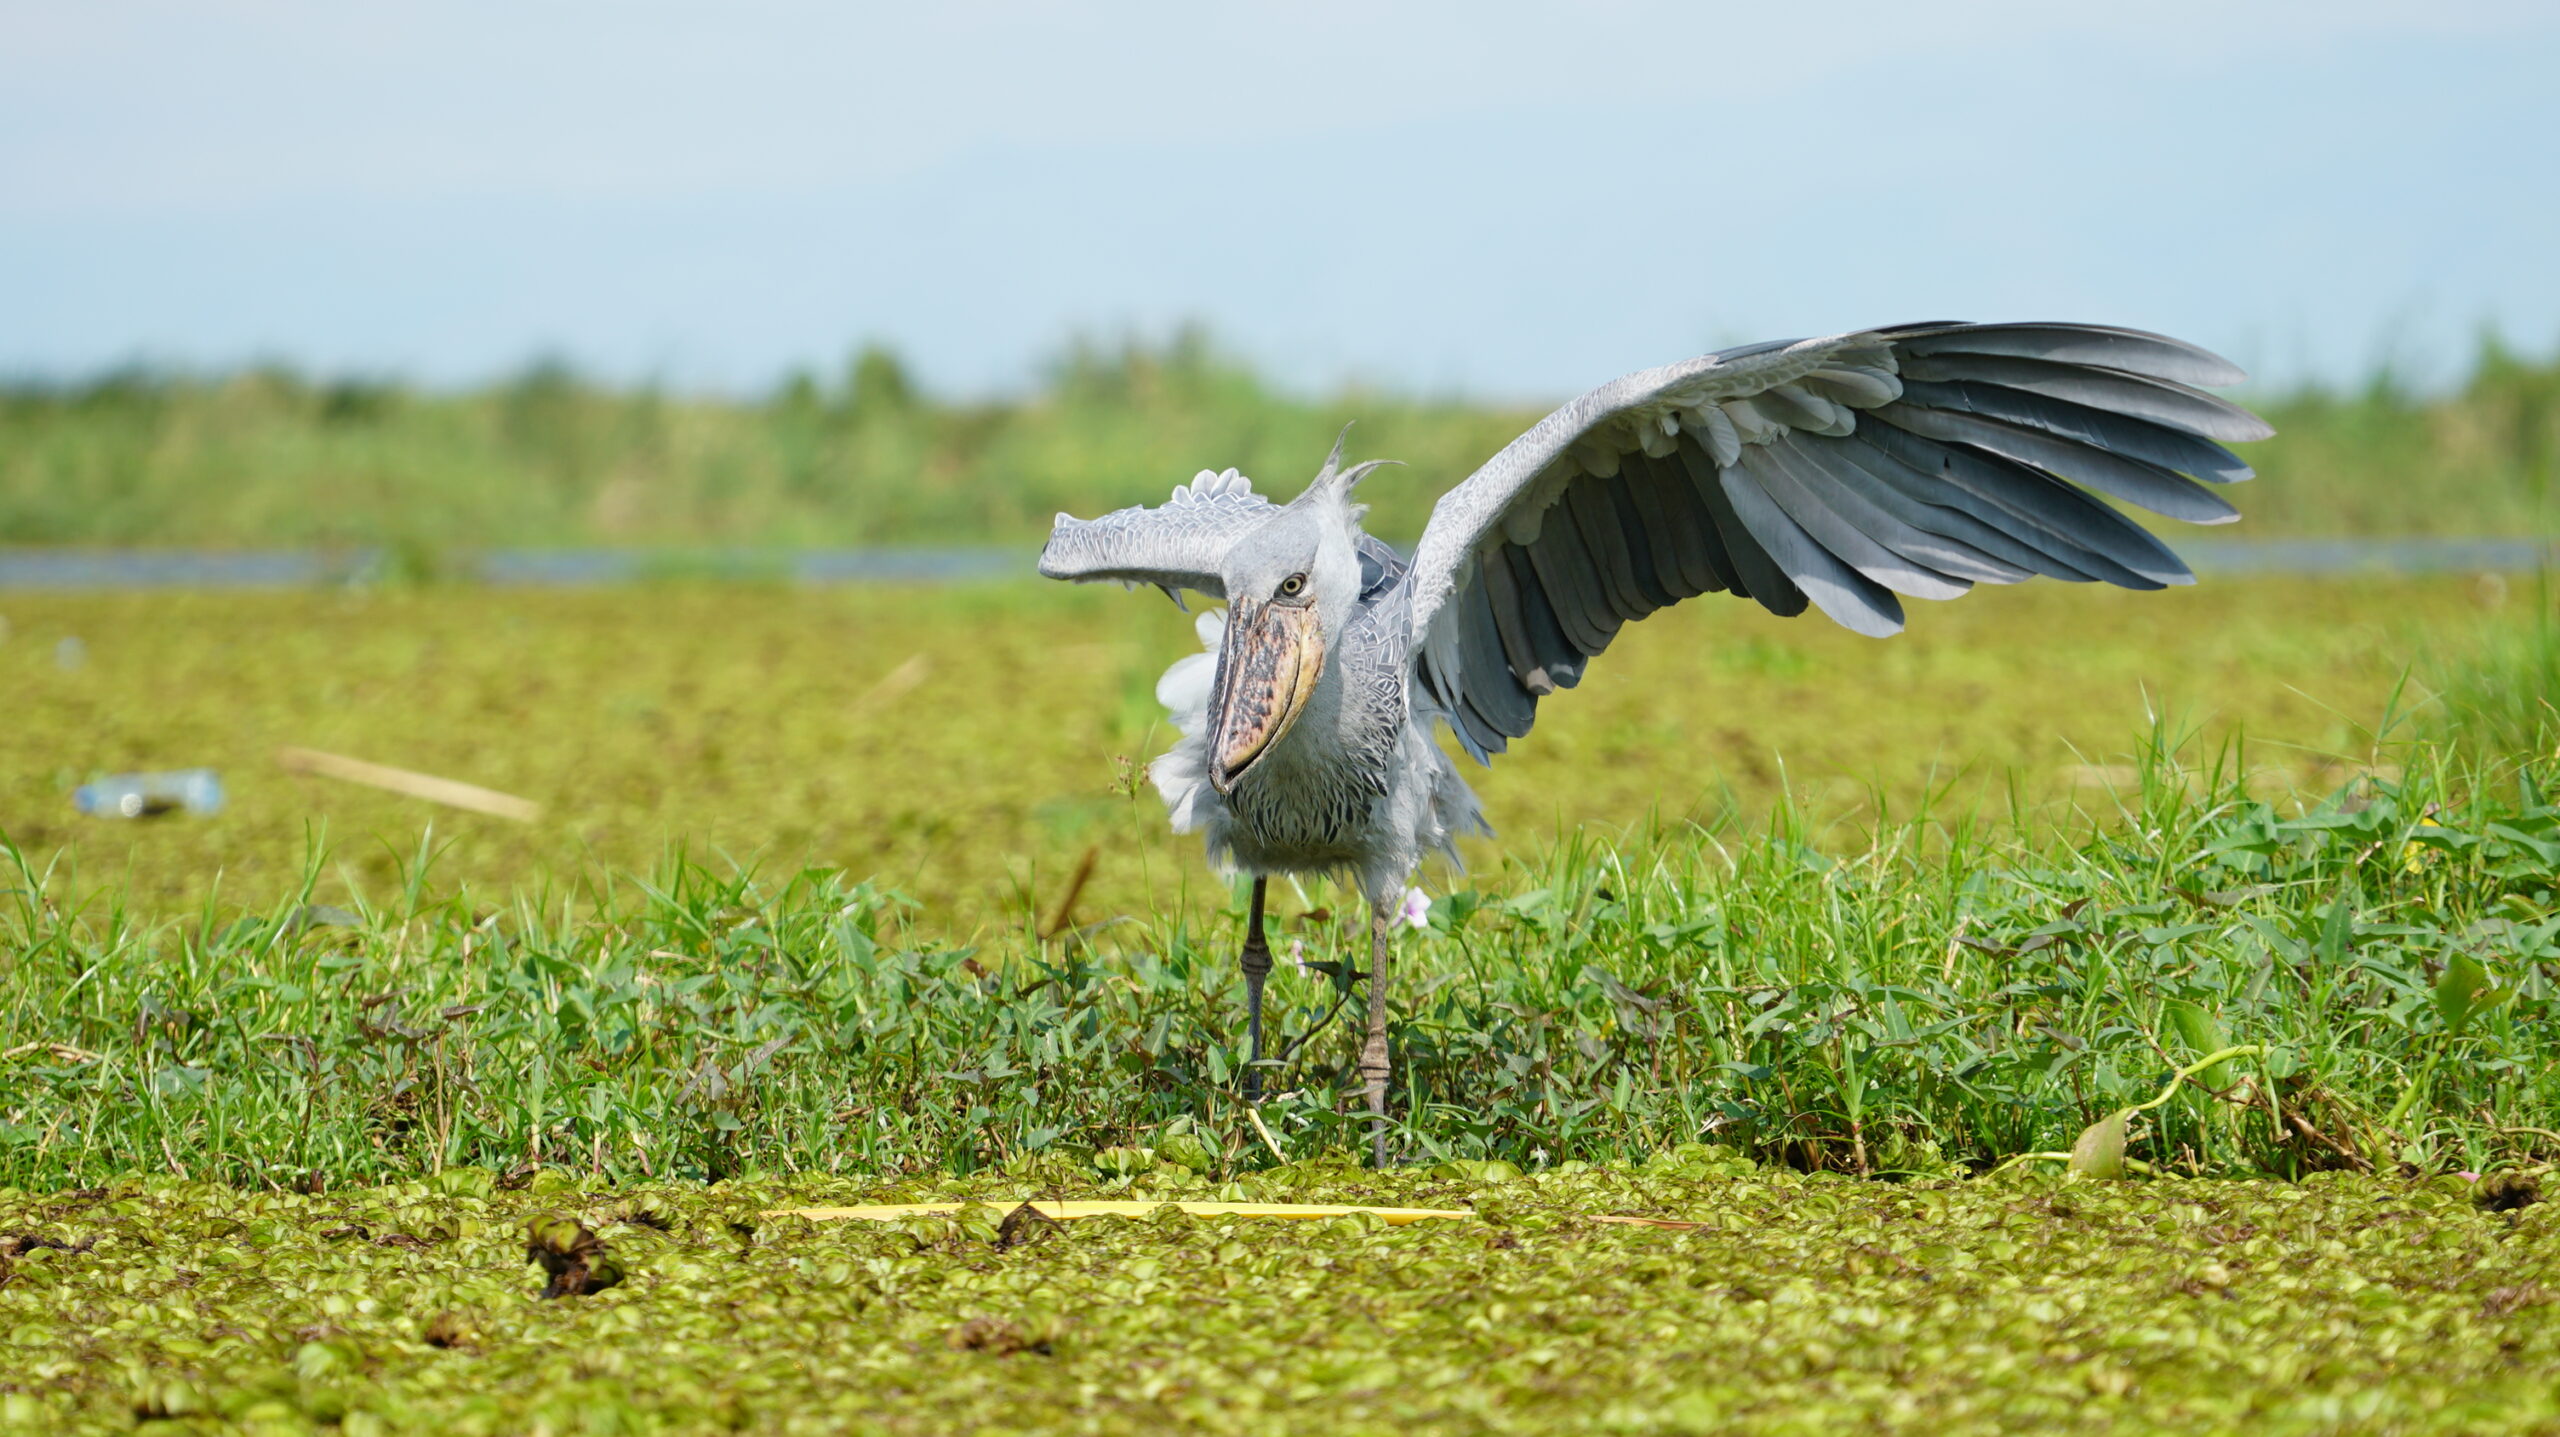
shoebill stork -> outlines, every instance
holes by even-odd
[[[1725,592],[1787,617],[1814,608],[1857,633],[1884,638],[1904,625],[1903,598],[1940,599],[2037,575],[2144,590],[2193,582],[2184,563],[2108,499],[2195,524],[2238,517],[2216,488],[2252,474],[2222,443],[2264,439],[2273,431],[2249,411],[2203,391],[2244,377],[2225,359],[2161,335],[2097,325],[1924,323],[1735,348],[1613,380],[1548,415],[1440,498],[1410,560],[1363,531],[1354,488],[1383,460],[1343,466],[1341,442],[1297,498],[1276,504],[1234,470],[1202,473],[1159,506],[1126,508],[1089,521],[1060,514],[1039,562],[1045,577],[1193,590],[1227,606],[1198,623],[1206,651],[1178,662],[1159,685],[1181,738],[1148,769],[1178,831],[1203,833],[1212,862],[1253,879],[1241,955],[1251,1059],[1262,1063],[1265,886],[1272,875],[1337,875],[1357,884],[1372,909],[1367,1035],[1360,1058],[1375,1163],[1387,1161],[1389,934],[1407,884],[1423,857],[1485,828],[1476,799],[1434,737],[1440,727],[1479,763],[1530,732],[1541,701],[1577,682],[1625,624],[1697,595]],[[1249,1066],[1246,1095],[1258,1099],[1261,1066]]]

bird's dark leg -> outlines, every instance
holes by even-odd
[[[1263,933],[1267,879],[1256,877],[1252,885],[1248,928],[1239,961],[1246,983],[1250,1056],[1243,1090],[1248,1103],[1257,1103],[1261,1100],[1263,1043],[1262,1012],[1264,988],[1274,963]]]
[[[1374,904],[1372,916],[1372,966],[1369,977],[1369,1027],[1358,1067],[1365,1080],[1368,1104],[1372,1117],[1371,1129],[1373,1166],[1381,1170],[1387,1166],[1387,1096],[1391,1067],[1387,1035],[1391,927],[1396,913],[1390,904]]]

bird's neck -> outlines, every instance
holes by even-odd
[[[1357,647],[1335,649],[1296,722],[1247,778],[1278,786],[1315,785],[1383,790],[1386,758],[1392,750],[1397,716],[1378,677]]]

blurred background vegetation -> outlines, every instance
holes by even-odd
[[[936,589],[665,582],[561,593],[376,584],[262,594],[0,594],[0,681],[22,718],[0,731],[0,834],[153,912],[289,887],[325,834],[334,896],[395,885],[432,819],[441,880],[500,891],[587,871],[647,869],[670,844],[878,876],[916,895],[946,933],[1024,922],[1094,850],[1090,913],[1180,906],[1200,875],[1195,842],[1166,835],[1152,795],[1132,805],[1131,774],[1167,743],[1154,676],[1197,641],[1169,606],[1025,579]],[[986,403],[938,400],[879,346],[750,401],[607,387],[550,361],[483,389],[451,393],[266,367],[203,377],[143,371],[0,389],[0,545],[338,549],[386,553],[375,578],[455,577],[480,549],[585,546],[682,553],[866,545],[1034,545],[1055,513],[1155,501],[1202,466],[1233,463],[1288,495],[1352,418],[1357,451],[1409,461],[1367,488],[1381,533],[1409,541],[1437,495],[1542,411],[1351,390],[1313,398],[1281,392],[1194,329],[1157,344],[1071,344],[1032,394]],[[2317,795],[2379,763],[2381,735],[2440,734],[2485,760],[2549,751],[2560,669],[2549,588],[2530,576],[2210,580],[2159,596],[2037,584],[1916,611],[1911,634],[1887,646],[1731,603],[1698,603],[1631,631],[1581,693],[1478,784],[1511,842],[1475,853],[1487,865],[1575,825],[1749,816],[1788,792],[1822,819],[1857,827],[1931,796],[1969,808],[2106,806],[2128,750],[2164,716],[2211,744],[2248,735],[2260,789]],[[2422,394],[2381,372],[2356,389],[2253,396],[2281,433],[2251,449],[2243,521],[2214,537],[2546,534],[2560,434],[2560,365],[2485,340],[2460,387]],[[531,829],[275,773],[276,746],[309,745],[495,784],[542,801],[550,816]],[[69,789],[99,773],[203,764],[230,776],[234,808],[213,823],[102,827],[69,811]],[[1001,699],[1040,692],[1036,715]]]
[[[1025,580],[937,587],[666,582],[549,591],[450,584],[250,593],[1,594],[0,690],[16,702],[0,733],[0,836],[61,871],[56,892],[109,888],[137,914],[191,913],[208,899],[257,905],[296,887],[317,846],[321,901],[377,900],[408,886],[422,854],[435,854],[429,887],[499,894],[654,868],[672,844],[715,866],[732,859],[784,874],[811,863],[874,879],[920,899],[922,927],[958,939],[1050,920],[1084,855],[1095,855],[1077,915],[1216,912],[1229,897],[1137,772],[1174,739],[1153,690],[1167,664],[1198,647],[1191,620],[1157,595]],[[1470,877],[1434,869],[1427,883],[1505,888],[1560,834],[1754,823],[1790,794],[1825,846],[1855,850],[1885,814],[2113,814],[2155,718],[2207,748],[2242,737],[2260,797],[2326,796],[2443,711],[2420,653],[2470,654],[2479,632],[2507,635],[2526,606],[2523,585],[2429,576],[2218,580],[2152,594],[2050,583],[1993,589],[1915,610],[1910,632],[1886,643],[1734,601],[1687,603],[1627,630],[1574,694],[1542,711],[1536,733],[1489,768],[1463,764],[1503,838],[1467,841]],[[524,825],[280,769],[280,747],[308,746],[480,783],[542,803],[542,821]],[[97,774],[199,765],[222,771],[231,800],[220,816],[117,823],[76,813],[70,791]],[[2493,755],[2548,708],[2516,675],[2463,668],[2493,717],[2481,747]]]
[[[1233,890],[1166,821],[1141,771],[1170,741],[1156,678],[1198,638],[1162,599],[1009,575],[965,583],[808,585],[673,563],[642,582],[555,588],[459,582],[475,549],[601,546],[662,553],[868,545],[1033,545],[1053,512],[1153,501],[1204,465],[1236,464],[1287,495],[1351,418],[1357,450],[1413,464],[1371,486],[1383,534],[1409,540],[1435,496],[1539,412],[1360,392],[1291,397],[1193,335],[1159,347],[1072,348],[1036,393],[999,403],[937,401],[880,349],[752,402],[611,389],[551,363],[479,392],[439,393],[262,371],[15,388],[0,403],[0,540],[13,545],[387,550],[363,580],[254,591],[0,592],[0,945],[27,979],[0,1013],[0,1176],[171,1167],[264,1182],[571,1160],[627,1177],[856,1165],[965,1171],[1061,1145],[1105,1150],[1182,1120],[1234,1157],[1251,1138],[1219,1097],[1234,1075]],[[2547,575],[2343,572],[2209,576],[2158,594],[2039,582],[1921,606],[1891,643],[1708,599],[1633,626],[1517,753],[1468,773],[1503,839],[1465,844],[1468,872],[1428,869],[1436,926],[1409,939],[1407,1115],[1433,1158],[1632,1157],[1711,1130],[1774,1162],[1868,1172],[1871,1142],[1935,1172],[2055,1145],[2156,1084],[2169,1054],[2260,1042],[2295,1136],[2235,1143],[2231,1116],[2163,1120],[2139,1146],[2202,1171],[2479,1167],[2541,1153],[2554,1095],[2546,1009],[2560,959],[2554,900],[2560,625]],[[2256,395],[2276,425],[2230,537],[2548,534],[2560,369],[2487,345],[2461,387]],[[287,769],[283,747],[309,747],[499,788],[542,806],[523,824]],[[78,813],[72,790],[102,773],[214,767],[230,794],[220,814],[122,822]],[[1297,1156],[1351,1143],[1348,1026],[1307,1049],[1300,1099],[1265,1109]],[[1273,895],[1290,955],[1330,964],[1359,936],[1355,901],[1312,882]],[[1337,990],[1292,962],[1275,990],[1292,1026],[1316,1032]],[[419,1076],[418,1055],[448,1039],[472,1086]]]
[[[431,567],[440,554],[491,548],[929,546],[1036,543],[1053,513],[1154,501],[1205,464],[1235,465],[1284,496],[1311,474],[1342,423],[1357,420],[1353,448],[1412,466],[1368,487],[1380,533],[1409,541],[1435,497],[1543,412],[1544,405],[1503,406],[1354,389],[1315,397],[1283,393],[1194,329],[1159,344],[1078,342],[1053,361],[1036,391],[1014,398],[958,403],[925,393],[892,352],[867,347],[835,374],[799,373],[760,399],[687,396],[594,383],[560,361],[535,362],[504,383],[453,393],[356,378],[313,379],[279,365],[205,377],[135,368],[83,381],[0,386],[0,543],[19,545],[373,548]],[[2560,359],[2532,360],[2486,338],[2464,383],[2449,393],[2417,394],[2386,370],[2355,390],[2248,394],[2282,436],[2250,453],[2265,482],[2249,487],[2235,535],[2522,535],[2550,530],[2552,473],[2560,445]]]

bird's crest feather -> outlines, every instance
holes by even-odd
[[[1367,513],[1367,506],[1351,503],[1351,496],[1357,485],[1375,470],[1391,465],[1401,465],[1401,460],[1368,460],[1345,468],[1341,464],[1351,424],[1345,424],[1321,469],[1295,503],[1326,503],[1342,505],[1355,523]]]

